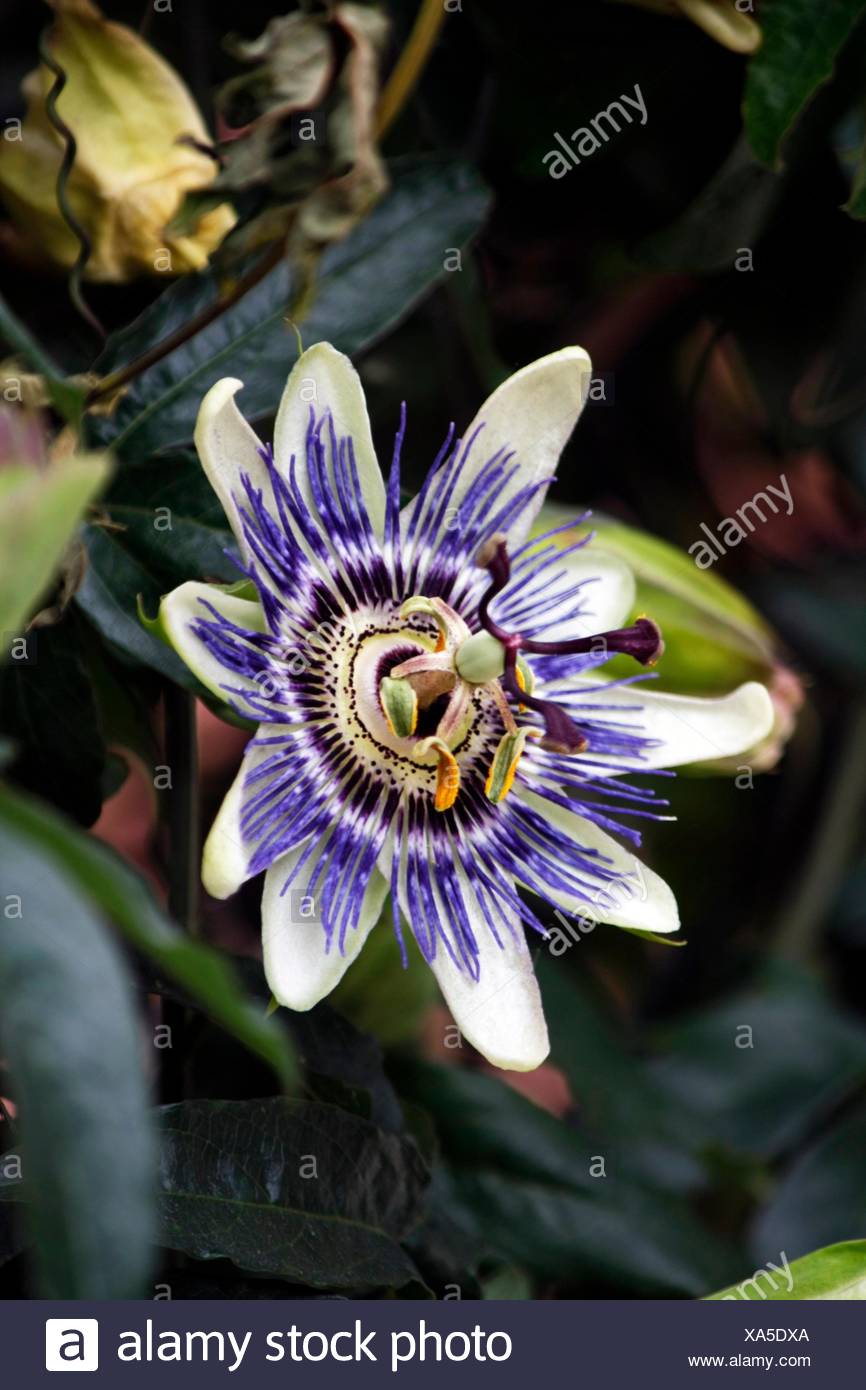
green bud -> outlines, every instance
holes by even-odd
[[[666,649],[657,667],[658,689],[685,695],[719,696],[728,693],[744,682],[755,679],[767,687],[777,711],[776,724],[760,748],[740,757],[738,762],[752,761],[756,770],[773,766],[794,726],[803,695],[800,679],[780,661],[777,635],[745,597],[717,573],[699,569],[690,556],[669,543],[597,512],[589,523],[596,536],[592,546],[626,561],[637,579],[634,606],[624,620],[626,624],[645,614],[660,625]],[[539,534],[567,520],[567,514],[556,506],[544,508],[538,522]],[[632,675],[635,667],[626,657],[615,657],[601,669],[610,678]],[[575,541],[575,532],[566,531],[552,539],[564,548]],[[728,771],[727,763],[700,765],[701,770]]]

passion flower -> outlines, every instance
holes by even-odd
[[[325,343],[302,354],[282,395],[272,447],[263,445],[235,407],[236,379],[217,382],[202,403],[196,437],[200,458],[234,531],[251,597],[198,582],[184,584],[162,600],[162,629],[206,687],[259,726],[204,847],[203,880],[211,894],[224,898],[263,871],[263,963],[274,998],[294,1010],[309,1009],[337,984],[390,900],[397,942],[411,931],[466,1039],[498,1066],[523,1070],[538,1066],[548,1051],[546,1026],[525,932],[546,934],[522,889],[565,911],[640,930],[671,933],[680,925],[673,893],[614,836],[640,843],[630,819],[662,814],[666,803],[632,774],[738,752],[757,743],[773,721],[769,696],[757,682],[715,701],[653,693],[632,677],[606,681],[596,669],[615,652],[650,666],[661,650],[660,633],[647,617],[622,627],[635,585],[627,565],[579,540],[564,551],[547,538],[526,540],[558,458],[583,408],[591,365],[581,348],[567,348],[522,369],[498,388],[460,440],[450,431],[417,498],[400,511],[400,457],[406,422],[403,412],[387,482],[377,464],[361,384],[349,361]]]

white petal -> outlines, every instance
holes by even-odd
[[[324,928],[315,918],[315,896],[320,884],[310,892],[309,885],[327,841],[327,834],[312,851],[303,867],[283,894],[283,886],[304,852],[303,848],[292,851],[278,859],[266,872],[262,904],[263,949],[265,973],[269,987],[279,1003],[296,1011],[305,1011],[313,1007],[335,987],[361,949],[370,931],[379,919],[388,891],[388,882],[375,868],[364,893],[358,926],[347,934],[342,955],[335,939],[327,950]]]
[[[249,854],[242,841],[240,830],[243,785],[246,769],[243,764],[224,799],[203,847],[201,878],[206,891],[216,899],[224,899],[236,892],[249,876],[248,870]]]
[[[273,747],[257,745],[251,740],[247,747],[239,770],[222,804],[204,844],[202,860],[202,882],[207,892],[215,898],[224,899],[233,895],[250,876],[249,861],[256,846],[243,840],[240,825],[245,777],[254,769],[274,753]]]
[[[481,975],[477,981],[465,970],[458,969],[440,940],[431,966],[442,993],[462,1035],[492,1064],[506,1070],[529,1071],[542,1064],[549,1051],[549,1039],[538,985],[520,918],[503,903],[503,909],[513,928],[513,936],[494,912],[494,917],[502,944],[501,948],[492,933],[461,863],[455,858],[454,866],[461,888],[463,901],[478,948]],[[396,879],[401,913],[411,932],[411,917],[406,894],[404,841],[401,848],[404,859]],[[380,872],[390,884],[395,844],[391,835],[378,861]],[[436,899],[440,912],[447,917],[448,907],[437,890]]]
[[[572,841],[576,851],[596,851],[602,857],[599,867],[627,877],[609,885],[599,885],[597,890],[589,889],[589,901],[578,895],[545,888],[545,894],[567,912],[614,925],[660,933],[675,932],[679,927],[679,914],[672,891],[662,879],[593,822],[530,791],[514,787],[519,797]]]
[[[666,768],[744,753],[760,743],[771,730],[775,718],[768,690],[758,682],[747,682],[724,697],[708,698],[679,696],[649,689],[649,681],[634,686],[591,690],[599,681],[571,681],[549,682],[544,691],[555,701],[557,688],[586,689],[585,704],[594,707],[592,716],[602,719],[609,708],[612,719],[622,720],[621,710],[627,710],[629,727],[658,742],[639,758],[621,760],[628,770]],[[578,703],[568,702],[569,711],[580,721],[581,696]]]
[[[203,600],[211,605],[224,617],[237,625],[256,632],[267,632],[267,625],[263,610],[257,600],[248,600],[227,594],[215,586],[189,580],[161,599],[159,617],[174,648],[203,685],[222,700],[227,701],[226,686],[245,687],[261,692],[254,682],[228,669],[211,654],[204,642],[193,633],[190,624],[194,619],[213,620],[213,615],[204,607]]]
[[[536,611],[544,607],[544,625],[536,630],[530,620],[517,625],[531,630],[539,641],[564,641],[590,636],[621,626],[633,606],[635,597],[635,580],[631,569],[624,561],[591,545],[551,563],[537,583],[550,576],[534,604]],[[493,617],[506,616],[510,598],[515,605],[520,603],[520,587],[516,581],[514,586],[508,586],[492,606]],[[570,592],[577,583],[583,583],[577,599]],[[537,584],[529,579],[525,584],[535,592]],[[557,601],[558,593],[564,596]]]
[[[287,477],[291,459],[294,455],[299,487],[309,507],[313,511],[313,500],[306,472],[306,442],[311,405],[319,415],[330,409],[338,438],[346,434],[352,438],[361,491],[374,532],[381,539],[384,534],[385,506],[385,486],[375,452],[363,390],[357,373],[348,358],[327,343],[318,343],[303,353],[292,370],[283,393],[276,419],[274,435],[274,457],[278,468]]]
[[[206,393],[199,410],[195,431],[195,443],[203,468],[222,504],[244,558],[249,559],[249,551],[243,536],[235,496],[245,502],[245,495],[240,478],[242,472],[248,474],[253,485],[264,490],[265,499],[269,499],[271,495],[267,469],[260,452],[261,441],[237,408],[233,396],[244,386],[240,380],[224,377]]]
[[[498,924],[504,946],[498,946],[484,920],[474,922],[480,962],[480,978],[476,981],[464,971],[459,971],[441,947],[431,964],[441,991],[462,1035],[494,1065],[507,1070],[528,1071],[540,1066],[549,1052],[548,1034],[538,985],[521,923],[515,918],[516,941]]]
[[[571,346],[529,364],[512,375],[492,393],[462,437],[468,442],[479,425],[483,425],[450,499],[449,512],[452,518],[478,473],[493,455],[503,447],[516,454],[513,462],[521,465],[511,483],[505,488],[497,502],[497,509],[516,493],[528,485],[554,474],[559,457],[577,422],[587,398],[591,372],[590,358],[582,348]],[[545,488],[540,488],[508,533],[511,550],[523,543],[544,500]],[[410,517],[414,502],[404,510],[404,523]]]

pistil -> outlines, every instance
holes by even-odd
[[[539,655],[573,655],[582,653],[627,654],[644,666],[651,666],[660,658],[664,648],[660,630],[652,620],[642,616],[629,627],[565,641],[542,641],[506,631],[490,615],[491,602],[508,584],[511,574],[506,537],[498,532],[481,548],[476,562],[490,573],[491,582],[479,601],[478,614],[483,631],[469,639],[464,648],[463,667],[467,669],[487,652],[482,642],[494,642],[501,651],[501,683],[519,705],[534,710],[544,720],[545,732],[540,745],[556,753],[577,754],[589,747],[587,734],[555,703],[534,697],[526,677],[526,666],[520,659],[520,652]],[[457,652],[457,669],[461,668],[461,651]]]

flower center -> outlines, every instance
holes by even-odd
[[[407,627],[368,635],[359,646],[354,671],[358,715],[369,736],[380,746],[421,768],[435,769],[434,807],[442,812],[455,804],[461,785],[461,761],[476,763],[480,749],[467,736],[480,707],[486,711],[487,725],[500,731],[486,746],[486,797],[499,803],[511,788],[527,738],[537,738],[544,749],[561,754],[577,754],[588,748],[588,735],[555,703],[535,696],[533,674],[525,654],[627,653],[646,666],[653,663],[663,651],[659,629],[645,617],[626,628],[562,642],[546,642],[506,631],[490,616],[490,604],[511,578],[505,538],[497,535],[482,549],[477,562],[491,573],[491,583],[479,602],[480,631],[472,633],[463,618],[441,598],[416,595],[404,601],[397,616]],[[530,709],[542,718],[543,730],[530,725],[518,727],[509,696],[520,713]],[[416,617],[432,620],[438,630],[436,637],[407,624]]]

